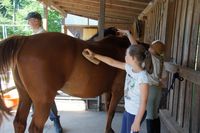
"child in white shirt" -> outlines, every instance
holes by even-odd
[[[125,59],[126,62],[121,62],[106,56],[100,55],[95,53],[88,49],[85,49],[84,52],[88,53],[88,56],[92,57],[90,58],[95,58],[111,66],[121,69],[125,70],[127,74],[126,75],[125,86],[124,90],[125,92],[124,96],[125,100],[125,111],[123,117],[122,124],[121,133],[129,133],[131,132],[135,133],[139,132],[141,123],[144,118],[144,114],[145,114],[148,96],[148,91],[149,87],[148,83],[147,72],[152,74],[152,66],[151,55],[143,46],[137,45],[130,45],[130,46],[127,50],[126,54]],[[143,68],[143,63],[145,63],[145,65]]]

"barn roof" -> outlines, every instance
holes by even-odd
[[[131,25],[133,22],[134,18],[138,16],[147,6],[151,0],[104,0],[106,1],[105,10],[105,25],[106,27],[111,26],[121,27],[121,25]],[[99,16],[100,0],[39,0],[39,1],[48,6],[55,9],[61,13],[64,17],[67,13],[72,14],[90,18],[98,20]]]

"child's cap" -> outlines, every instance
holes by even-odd
[[[155,41],[153,41],[150,47],[155,50],[156,54],[160,56],[163,56],[164,55],[165,47],[164,43],[160,42],[162,41],[157,40]]]

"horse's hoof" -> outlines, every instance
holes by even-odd
[[[113,129],[111,129],[105,132],[106,133],[115,133]]]

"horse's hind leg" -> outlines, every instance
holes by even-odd
[[[50,107],[51,107],[53,102],[51,102],[50,104],[49,100],[40,100],[42,101],[38,101],[34,103],[34,110],[35,108],[33,118],[31,124],[29,128],[29,133],[42,133],[43,131],[44,126],[46,121],[47,121],[50,111]],[[53,99],[51,100],[53,101]]]
[[[29,112],[32,101],[31,100],[23,85],[21,81],[18,73],[17,68],[15,68],[14,72],[13,70],[13,75],[16,87],[17,87],[19,95],[19,102],[17,112],[13,123],[14,125],[15,133],[23,133],[25,132],[27,119]]]
[[[120,81],[124,78],[124,74],[123,73],[119,73],[115,79],[114,83],[113,83],[111,95],[112,95],[109,107],[107,114],[107,120],[106,129],[105,133],[114,133],[114,129],[113,131],[111,124],[112,126],[112,121],[115,114],[115,110],[117,106],[117,105],[122,97],[123,95],[123,83]]]

